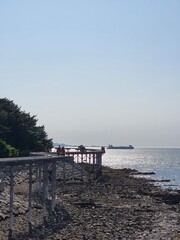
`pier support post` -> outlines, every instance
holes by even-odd
[[[93,155],[93,175],[94,181],[96,179],[96,175],[95,171],[96,171],[95,165],[96,161],[96,156],[98,155],[94,154]]]
[[[32,231],[32,164],[29,164],[29,205],[28,209],[29,207],[28,212],[28,222],[29,230],[29,234],[31,237]]]
[[[8,239],[12,239],[13,225],[13,205],[14,189],[14,179],[13,172],[13,168],[11,165],[10,172],[10,213],[9,228],[9,234]]]
[[[63,159],[63,184],[65,184],[65,161]]]
[[[74,178],[75,172],[75,163],[73,159],[72,168],[72,178],[74,182],[75,176]]]
[[[56,161],[53,161],[52,164],[52,181],[51,179],[52,183],[51,181],[52,187],[51,187],[52,189],[52,199],[51,208],[53,212],[56,204]]]
[[[42,183],[41,185],[42,171],[41,172],[42,168],[42,167],[40,164],[38,170],[39,171],[38,178],[38,186],[39,186],[38,190],[39,194],[41,194],[41,190],[42,186],[41,187]]]
[[[79,154],[77,154],[77,163],[79,163]]]
[[[43,165],[43,191],[42,198],[43,202],[42,211],[42,224],[41,231],[42,229],[42,234],[44,234],[44,229],[46,218],[45,220],[46,206],[47,193],[48,195],[47,191],[48,185],[48,176],[47,167],[47,163],[44,162]]]
[[[44,166],[44,170],[43,168],[44,174],[43,185],[44,191],[44,196],[46,201],[48,198],[48,167],[47,162]]]
[[[42,211],[43,219],[43,224],[45,220],[45,213],[46,205],[46,201],[48,193],[48,178],[47,167],[47,163],[44,163],[43,166],[43,207]]]
[[[39,167],[37,163],[36,168],[36,191],[38,194],[39,190]]]
[[[3,168],[0,168],[0,192],[4,192],[5,188],[5,178],[4,180],[5,176],[5,175],[3,171]]]
[[[102,154],[100,154],[100,165],[102,168]]]
[[[83,154],[81,154],[81,163],[83,163]]]

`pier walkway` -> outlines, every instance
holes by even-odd
[[[57,156],[57,154],[49,154],[45,153],[44,156],[36,156],[12,158],[0,158],[0,196],[2,195],[6,188],[9,192],[9,233],[9,239],[13,238],[12,237],[13,231],[13,226],[14,210],[13,206],[14,202],[14,189],[16,185],[15,176],[22,176],[25,171],[27,173],[28,201],[28,220],[29,236],[32,232],[32,205],[34,192],[37,194],[41,195],[42,203],[42,225],[45,220],[45,216],[47,199],[51,201],[51,210],[54,211],[56,203],[56,196],[57,180],[61,181],[65,184],[67,180],[73,181],[77,180],[85,181],[90,180],[90,175],[93,174],[94,178],[100,170],[102,166],[102,155],[105,151],[99,150],[88,149],[84,152],[82,152],[78,149],[66,149],[65,156]],[[0,201],[1,204],[1,198]]]

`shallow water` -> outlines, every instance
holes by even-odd
[[[103,156],[103,165],[112,167],[113,168],[128,168],[135,169],[141,172],[155,172],[155,175],[146,176],[154,179],[163,180],[170,180],[170,182],[159,183],[164,187],[169,187],[175,189],[180,189],[180,149],[166,148],[138,148],[133,150],[111,149],[106,149],[106,152]]]

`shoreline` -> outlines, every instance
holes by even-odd
[[[103,167],[102,176],[98,180],[84,183],[68,181],[63,187],[62,181],[57,181],[57,205],[55,215],[48,210],[48,203],[46,208],[47,216],[47,220],[43,229],[44,233],[42,236],[41,215],[40,217],[41,207],[41,203],[39,199],[34,197],[33,212],[33,236],[30,238],[27,232],[27,211],[14,217],[14,228],[13,239],[98,239],[117,239],[158,240],[160,239],[165,240],[169,239],[176,240],[180,239],[180,190],[175,191],[167,189],[163,189],[153,185],[149,179],[132,177],[131,173],[137,170],[127,169],[113,169],[109,167]],[[16,181],[16,194],[23,202],[27,202],[27,189],[26,182]],[[2,240],[7,239],[7,229],[8,219],[1,220],[0,235]]]

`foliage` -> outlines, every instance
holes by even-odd
[[[10,145],[7,145],[7,147],[9,151],[9,157],[18,157],[19,155],[19,150],[15,148]]]
[[[13,101],[6,98],[0,98],[0,138],[6,142],[7,144],[12,146],[17,149],[19,149],[21,153],[20,154],[25,150],[26,150],[26,154],[30,151],[42,151],[46,148],[50,148],[53,146],[52,139],[48,139],[44,126],[37,126],[37,120],[35,115],[31,116],[30,113],[27,113],[23,111],[21,111],[21,108],[13,102]]]
[[[4,141],[0,139],[0,157],[9,157],[10,151],[7,145]]]
[[[10,145],[6,144],[6,142],[1,139],[0,140],[0,158],[5,157],[18,157],[19,155],[19,151],[15,148]]]

